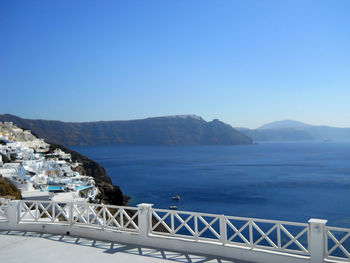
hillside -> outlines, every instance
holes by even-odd
[[[116,205],[126,205],[128,201],[129,197],[124,195],[123,193],[117,185],[113,185],[111,178],[107,174],[105,169],[100,165],[94,161],[79,153],[69,149],[61,145],[54,144],[50,144],[50,152],[52,152],[57,148],[58,148],[67,153],[71,153],[71,158],[73,162],[77,162],[81,164],[77,168],[73,168],[73,170],[79,172],[80,174],[93,177],[100,192],[100,198],[104,203]]]
[[[2,176],[0,176],[0,197],[4,198],[13,199],[21,199],[21,192],[11,183],[5,178],[2,178]]]
[[[178,116],[160,117],[126,121],[113,121],[83,122],[79,123],[44,120],[37,120],[25,119],[12,115],[6,114],[0,116],[0,121],[11,121],[16,125],[23,128],[29,129],[37,136],[44,139],[49,142],[66,145],[66,146],[81,145],[224,145],[251,144],[252,140],[247,136],[228,125],[218,120],[207,122],[201,118],[193,115]]]

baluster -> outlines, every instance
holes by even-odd
[[[219,229],[220,237],[222,243],[224,246],[227,241],[227,234],[226,221],[226,217],[223,215],[221,215],[219,219],[220,221]]]
[[[281,248],[281,225],[279,222],[277,225],[277,245],[280,250]]]
[[[195,236],[195,240],[197,241],[199,240],[198,225],[198,214],[195,214],[194,219],[194,224]]]
[[[35,204],[35,216],[34,220],[37,221],[38,221],[40,215],[39,214],[39,209],[37,201]]]
[[[120,216],[120,221],[121,219],[120,223],[122,230],[124,227],[124,209],[123,208],[119,208],[120,214],[119,212]]]
[[[56,207],[56,203],[55,202],[51,202],[51,206],[52,210],[51,217],[52,222],[54,222],[56,218],[55,217],[55,213],[56,215],[55,211]]]
[[[23,201],[19,201],[18,205],[17,206],[17,210],[18,208],[17,213],[17,218],[16,222],[17,221],[16,223],[18,224],[22,218],[23,203],[24,203]]]
[[[90,206],[88,203],[86,206],[87,221],[88,224],[90,224]]]
[[[253,237],[253,226],[252,222],[253,224],[252,220],[249,220],[249,241],[251,246],[253,246],[254,242]]]
[[[73,224],[73,202],[70,202],[69,205],[69,220],[68,218],[69,222],[71,228]]]
[[[106,207],[103,203],[103,208],[102,206],[103,210],[103,223],[102,228],[103,230],[106,225]]]
[[[175,235],[174,219],[174,212],[172,211],[170,212],[171,226],[171,234],[174,235]]]

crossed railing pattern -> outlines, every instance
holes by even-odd
[[[138,209],[133,207],[126,207],[106,205],[87,204],[88,203],[80,205],[73,205],[73,213],[74,217],[73,222],[76,224],[87,224],[93,226],[100,226],[103,228],[115,228],[123,230],[134,231],[138,231]]]
[[[88,225],[92,227],[118,229],[118,230],[137,231],[138,229],[138,209],[133,207],[123,207],[119,206],[103,205],[84,203],[60,203],[49,201],[20,201],[20,209],[19,222],[49,222],[53,223],[57,222],[81,225]]]
[[[8,200],[6,199],[0,199],[0,221],[6,221],[8,220],[7,216],[7,212]]]
[[[180,211],[174,211],[159,209],[152,209],[152,222],[151,233],[156,234],[175,236],[187,238],[191,238],[195,240],[208,239],[220,240],[221,237],[217,229],[217,225],[220,224],[220,215],[206,214],[202,213],[202,214],[190,212]]]
[[[151,234],[162,235],[191,239],[197,241],[204,240],[208,240],[225,244],[246,246],[252,249],[257,248],[261,248],[298,254],[309,255],[308,245],[309,235],[309,225],[304,223],[295,223],[291,222],[257,219],[200,213],[187,212],[181,211],[172,211],[160,209],[152,209]]]
[[[22,201],[19,203],[20,207],[19,222],[63,222],[69,222],[69,203],[60,204],[56,202],[48,201]]]
[[[309,255],[308,243],[309,237],[309,225],[305,223],[301,223],[281,221],[260,219],[236,217],[227,216],[225,219],[227,235],[226,242],[230,244],[238,244],[250,247],[251,249],[258,247],[272,250],[281,251],[300,254]]]
[[[330,227],[326,227],[325,237],[326,245],[326,253],[325,258],[329,259],[342,260],[347,261],[345,262],[350,262],[350,229],[342,228]]]

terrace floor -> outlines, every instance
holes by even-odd
[[[112,242],[100,241],[77,237],[60,235],[44,234],[33,232],[9,231],[0,231],[0,262],[12,263],[13,262],[24,262],[29,263],[48,262],[53,263],[60,262],[96,262],[107,263],[111,262],[144,263],[162,263],[166,262],[197,263],[201,262],[216,263],[244,263],[241,261],[231,260],[227,260],[210,256],[189,254],[185,253],[137,246],[136,245],[122,244]]]

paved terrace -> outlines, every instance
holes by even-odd
[[[197,255],[186,253],[145,247],[127,244],[94,240],[85,238],[62,235],[45,234],[43,233],[18,231],[0,231],[0,261],[8,263],[23,262],[29,263],[48,262],[54,263],[69,262],[100,262],[107,263],[111,262],[154,263],[202,263],[206,262],[211,263],[246,263],[246,262],[235,260],[228,260],[221,258],[205,255]]]

